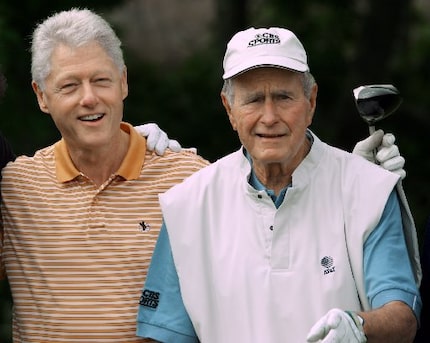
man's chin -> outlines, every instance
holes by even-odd
[[[281,163],[287,159],[285,154],[283,154],[278,151],[265,151],[265,152],[257,154],[254,156],[251,155],[254,161],[261,163],[268,164],[270,164]]]

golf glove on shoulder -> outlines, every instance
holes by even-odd
[[[181,145],[175,140],[170,139],[167,135],[157,124],[153,123],[141,125],[133,127],[143,136],[147,138],[147,149],[151,151],[155,151],[157,155],[163,155],[166,149],[169,149],[175,152],[181,152]]]
[[[338,309],[331,309],[328,313],[321,318],[311,329],[307,337],[307,342],[336,343],[366,343],[367,339],[364,333],[362,325],[359,320],[358,315],[352,312],[348,312]]]
[[[383,168],[399,175],[403,180],[407,173],[404,169],[405,159],[401,156],[397,145],[395,145],[395,136],[389,133],[385,134],[382,130],[378,130],[365,139],[357,143],[353,149],[353,153],[361,156],[374,163],[378,163]],[[374,155],[375,148],[378,152]]]

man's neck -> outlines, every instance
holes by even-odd
[[[122,130],[117,143],[113,143],[99,149],[93,150],[88,149],[82,150],[77,149],[69,151],[72,160],[77,169],[87,177],[94,182],[97,187],[101,186],[105,182],[116,172],[117,172],[128,150],[130,136]]]

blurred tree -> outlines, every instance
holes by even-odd
[[[249,24],[249,6],[251,1],[247,0],[239,0],[235,1],[223,0],[218,0],[216,3],[217,13],[214,27],[215,39],[220,47],[223,47],[230,39],[234,33],[243,29]]]

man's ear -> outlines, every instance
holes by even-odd
[[[44,93],[39,86],[35,81],[32,81],[31,85],[32,85],[33,90],[36,95],[39,106],[42,112],[50,114],[49,113],[48,106],[47,106]]]
[[[311,93],[309,100],[310,105],[308,113],[308,126],[311,125],[316,108],[317,101],[318,85],[317,86],[316,82],[312,88]]]
[[[236,131],[236,124],[234,116],[232,115],[231,106],[226,96],[222,91],[221,93],[221,99],[224,107],[228,116],[230,122],[233,129],[234,130]]]
[[[123,101],[128,95],[128,82],[127,69],[125,66],[121,76],[121,86],[123,98]]]

